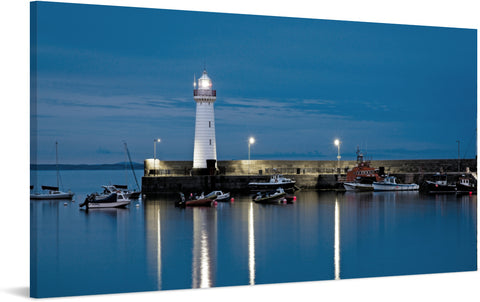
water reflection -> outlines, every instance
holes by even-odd
[[[249,284],[254,286],[255,282],[255,242],[254,223],[253,202],[250,202],[248,213],[248,254],[249,276]]]
[[[339,280],[340,278],[340,206],[338,200],[338,195],[336,195],[335,198],[335,214],[334,241],[334,253],[335,275],[335,280]]]
[[[199,207],[191,209],[193,212],[193,239],[192,284],[192,288],[207,288],[212,287],[215,283],[217,240],[217,225],[216,212],[214,208],[203,208]]]
[[[298,202],[292,205],[259,206],[246,197],[238,198],[236,203],[220,205],[216,208],[175,208],[171,196],[144,200],[141,209],[144,213],[147,263],[157,289],[206,288],[216,286],[335,279],[443,271],[458,264],[460,268],[470,267],[469,245],[472,238],[471,226],[476,223],[476,200],[469,196],[450,197],[446,196],[425,196],[415,192],[380,192],[336,194],[332,192],[303,191],[299,193]],[[454,260],[446,250],[459,237],[461,242],[462,253],[467,254],[467,261]],[[442,263],[454,263],[446,266]]]

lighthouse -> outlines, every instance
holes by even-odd
[[[194,150],[193,169],[205,169],[216,170],[217,166],[216,162],[217,158],[216,149],[215,128],[214,103],[216,100],[216,90],[212,90],[212,81],[209,77],[205,68],[202,75],[198,80],[198,90],[196,81],[194,77],[194,99],[196,103],[196,114],[195,133]]]

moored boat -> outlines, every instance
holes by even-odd
[[[42,200],[61,199],[72,199],[74,195],[75,194],[70,191],[66,192],[59,191],[59,187],[49,186],[42,186],[42,190],[47,191],[43,193],[34,193],[30,194],[30,199],[37,200]]]
[[[365,159],[363,154],[358,147],[356,152],[357,156],[357,166],[351,169],[347,173],[346,180],[343,184],[344,188],[348,191],[373,191],[373,182],[380,182],[384,179],[379,175],[379,170],[370,166],[370,161]]]
[[[60,185],[60,174],[58,162],[58,142],[55,142],[56,165],[56,174],[57,186],[43,186],[41,187],[44,192],[40,193],[41,192],[30,193],[30,200],[41,200],[64,199],[72,199],[74,195],[71,191],[65,192],[59,190]],[[35,186],[30,186],[31,191]]]
[[[253,191],[262,191],[266,190],[268,191],[273,190],[277,188],[281,188],[285,190],[295,190],[296,188],[295,186],[296,182],[295,180],[288,178],[287,178],[280,174],[275,174],[271,176],[269,181],[263,182],[249,182],[248,187]]]
[[[175,206],[180,207],[209,207],[214,206],[218,203],[215,200],[207,198],[203,198],[197,199],[186,200],[184,194],[180,192],[180,201],[175,202]]]
[[[373,191],[373,183],[352,182],[346,182],[342,184],[347,191]]]
[[[87,209],[94,208],[112,208],[123,207],[127,206],[130,202],[130,200],[126,198],[122,193],[111,193],[107,195],[99,195],[95,193],[88,195],[83,203],[78,206],[81,207],[85,206]]]
[[[275,191],[271,192],[267,192],[262,194],[262,192],[258,192],[256,196],[254,197],[253,201],[257,203],[280,203],[286,198],[284,198],[286,194],[282,187],[278,187]]]
[[[472,179],[465,175],[461,175],[456,183],[456,193],[459,194],[476,194],[477,192],[476,182]]]
[[[443,193],[455,193],[456,191],[456,185],[454,184],[449,184],[447,181],[447,175],[438,173],[434,176],[433,180],[428,180],[423,183],[420,188],[421,191],[432,194]]]
[[[218,201],[228,201],[230,197],[230,193],[229,192],[225,193],[222,192],[224,191],[214,191],[208,194],[209,195],[204,196],[204,198],[211,199]]]
[[[377,182],[373,182],[373,187],[374,191],[410,191],[417,190],[419,189],[419,185],[414,183],[410,184],[400,184],[396,182],[396,177],[394,176],[386,176],[383,181]]]

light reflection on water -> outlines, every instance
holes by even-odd
[[[79,210],[78,202],[50,201],[31,201],[32,248],[36,251],[37,270],[33,271],[38,283],[37,292],[38,297],[168,289],[194,288],[301,281],[326,280],[378,276],[476,270],[476,196],[434,195],[422,195],[417,192],[393,192],[347,193],[299,191],[296,204],[282,205],[261,205],[253,203],[248,195],[236,195],[233,203],[220,203],[215,208],[177,208],[172,204],[179,197],[175,194],[167,194],[136,201],[126,209]],[[79,189],[77,193],[86,194],[91,192]],[[101,174],[107,171],[94,171]]]

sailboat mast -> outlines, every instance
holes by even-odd
[[[128,188],[128,183],[127,168],[127,153],[125,149],[124,169],[125,173],[125,184]],[[125,141],[124,143],[126,144]]]
[[[57,186],[59,189],[59,174],[58,159],[58,141],[56,141],[56,165],[57,175],[56,173],[57,179]]]
[[[133,173],[134,177],[137,187],[138,190],[140,190],[140,185],[139,187],[138,181],[136,177],[135,171],[133,165],[130,154],[128,149],[127,144],[128,143],[124,142],[126,153],[128,157],[131,169]]]

